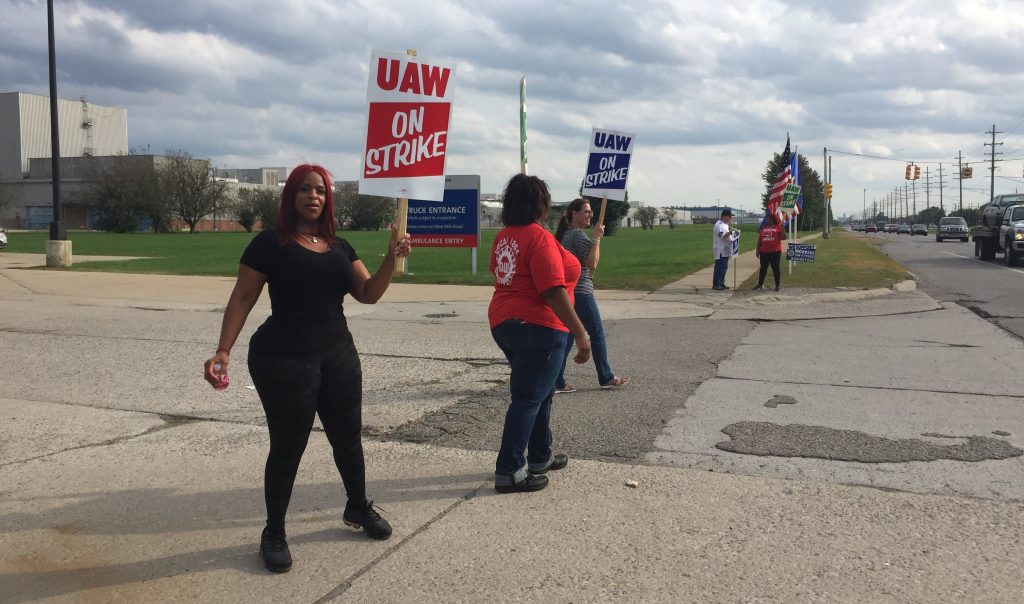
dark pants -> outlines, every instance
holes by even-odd
[[[557,374],[561,367],[565,342],[565,332],[512,319],[495,326],[492,330],[493,338],[510,363],[510,404],[506,413],[502,438],[496,462],[495,473],[496,484],[507,485],[521,481],[527,477],[527,466],[537,469],[547,467],[552,460],[550,421],[551,406]],[[523,455],[528,447],[528,455]]]
[[[265,494],[267,513],[267,528],[284,534],[285,518],[298,468],[312,428],[315,415],[319,415],[350,502],[360,503],[365,501],[365,470],[361,438],[362,373],[358,355],[352,343],[348,341],[316,357],[296,359],[268,357],[250,353],[247,365],[265,411],[270,439],[270,447],[265,470]]]
[[[731,257],[726,257],[722,258],[716,258],[714,263],[713,280],[713,286],[720,287],[724,287],[726,275],[730,258]]]
[[[775,287],[778,288],[780,284],[780,266],[781,252],[760,252],[759,256],[760,260],[760,266],[758,280],[758,285],[763,285],[767,274],[768,267],[771,267],[774,277]]]
[[[602,322],[595,296],[591,293],[584,293],[576,292],[575,297],[575,303],[574,308],[590,338],[591,348],[591,357],[594,362],[597,373],[599,385],[603,385],[612,381],[615,377],[608,362],[606,340]],[[556,387],[561,388],[565,386],[564,372],[567,361],[574,344],[574,337],[567,331],[561,368],[556,381]]]

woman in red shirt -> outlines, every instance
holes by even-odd
[[[495,489],[501,493],[537,491],[547,486],[546,472],[563,468],[569,463],[566,454],[553,454],[551,447],[550,414],[556,378],[561,369],[566,332],[572,332],[577,348],[575,363],[585,363],[590,355],[590,343],[586,332],[573,307],[573,291],[581,273],[580,262],[559,244],[551,233],[540,223],[551,207],[551,198],[544,180],[518,173],[509,180],[503,195],[502,223],[506,226],[495,236],[489,266],[495,277],[495,290],[487,313],[493,338],[509,362],[511,402],[507,411],[495,471]]]
[[[760,267],[757,286],[753,290],[764,290],[764,282],[769,265],[772,269],[775,285],[775,292],[780,290],[780,263],[782,248],[782,241],[787,238],[785,230],[775,215],[769,214],[758,233],[758,241],[756,253],[760,260]]]

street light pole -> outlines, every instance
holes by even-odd
[[[48,35],[49,71],[50,117],[51,139],[53,212],[53,220],[50,224],[50,240],[67,240],[66,228],[62,220],[60,161],[56,76],[53,0],[47,0]]]
[[[72,243],[67,238],[67,231],[63,219],[63,212],[61,196],[60,154],[59,141],[58,102],[56,82],[56,69],[53,0],[47,0],[50,108],[52,172],[53,220],[49,226],[49,239],[46,243],[46,266],[51,267],[66,267],[72,265]]]

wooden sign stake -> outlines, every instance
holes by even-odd
[[[605,217],[607,204],[607,197],[603,195],[601,203],[601,208],[600,208],[598,220],[596,224],[600,225],[604,224]]]
[[[408,219],[408,198],[398,198],[397,211],[397,225],[399,238],[406,234]],[[394,268],[394,275],[401,275],[406,273],[407,269],[407,256],[400,258],[396,258]]]
[[[397,225],[399,238],[406,234],[408,219],[408,198],[398,198],[397,211]],[[401,275],[407,273],[407,258],[396,258],[394,268],[394,275]],[[416,57],[417,53],[416,49],[410,48],[405,51],[408,57]]]

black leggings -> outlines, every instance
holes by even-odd
[[[778,288],[780,284],[780,264],[781,252],[760,252],[759,256],[760,260],[760,267],[758,279],[758,285],[763,285],[767,274],[768,268],[770,264],[774,277],[775,287]]]
[[[270,447],[265,470],[265,493],[268,529],[283,534],[286,514],[298,468],[311,431],[315,415],[319,414],[350,503],[365,502],[365,467],[360,433],[361,428],[362,375],[358,354],[350,340],[316,357],[296,359],[271,357],[250,353],[247,365],[265,411],[270,439]]]

